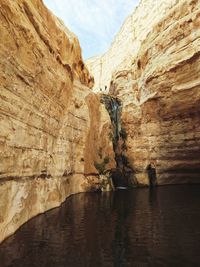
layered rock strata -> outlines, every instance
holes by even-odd
[[[155,25],[166,15],[168,16],[170,9],[176,4],[177,0],[141,0],[139,4],[131,15],[127,17],[119,32],[117,33],[111,46],[105,54],[95,57],[86,60],[86,64],[88,68],[93,75],[95,80],[95,84],[93,90],[96,92],[100,91],[105,93],[109,91],[110,83],[112,78],[112,74],[116,71],[123,70],[131,64],[134,57],[136,57],[141,46],[141,44],[145,39],[149,32],[151,32],[154,25]]]
[[[199,182],[200,172],[200,109],[199,105],[200,99],[199,63],[200,57],[200,33],[199,29],[200,21],[200,1],[179,1],[154,28],[142,43],[136,58],[132,58],[132,64],[127,68],[114,74],[111,92],[119,97],[123,103],[123,111],[122,120],[127,132],[127,150],[126,154],[134,169],[136,178],[139,183],[148,184],[148,167],[150,163],[156,170],[158,184],[189,183],[194,183]]]
[[[0,31],[1,35],[0,52],[0,152],[0,242],[4,239],[30,218],[36,215],[61,204],[67,196],[74,193],[100,189],[107,190],[111,189],[108,183],[109,170],[115,167],[114,155],[112,147],[112,143],[108,137],[112,127],[109,116],[104,107],[99,101],[99,97],[93,94],[90,89],[93,84],[93,79],[89,74],[82,60],[81,51],[78,40],[43,4],[41,0],[1,0],[0,7]],[[107,159],[104,169],[104,174],[100,175],[94,163],[100,161],[106,157]]]
[[[195,0],[180,0],[168,10],[167,14],[155,25],[142,43],[140,48],[136,56],[132,58],[132,62],[129,66],[121,64],[118,70],[113,75],[110,93],[121,100],[123,104],[122,117],[122,121],[127,133],[127,138],[126,143],[127,149],[126,154],[135,172],[135,177],[139,184],[149,184],[149,178],[148,167],[151,163],[152,168],[156,168],[157,184],[163,184],[186,183],[200,183],[200,81],[199,77],[200,71],[199,65],[200,59],[200,1]]]

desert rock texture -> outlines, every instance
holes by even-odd
[[[123,24],[120,30],[115,37],[109,50],[102,55],[90,58],[91,59],[86,60],[86,64],[89,70],[94,76],[95,82],[93,89],[96,91],[108,92],[113,72],[125,69],[130,66],[134,57],[136,57],[141,46],[141,44],[152,30],[153,26],[160,22],[160,21],[164,16],[168,16],[170,9],[176,4],[177,0],[141,0],[139,4],[134,11],[127,18]]]
[[[97,92],[106,85],[110,89],[109,94],[120,100],[122,104],[122,112],[121,117],[122,125],[127,135],[126,144],[124,153],[133,171],[134,182],[143,185],[149,183],[149,165],[154,169],[154,174],[158,184],[195,183],[200,182],[200,81],[199,77],[200,71],[199,65],[200,59],[200,0],[180,0],[178,1],[142,1],[134,13],[127,19],[108,52],[101,57],[90,59],[87,63],[97,82],[94,88]],[[131,21],[138,18],[134,25],[130,26]],[[101,61],[101,72],[98,71],[99,61]]]
[[[108,171],[115,166],[114,154],[111,141],[108,137],[111,130],[111,122],[104,105],[100,103],[99,97],[91,92],[93,81],[82,59],[80,46],[76,36],[67,29],[60,20],[53,15],[43,4],[41,0],[0,0],[0,32],[1,36],[0,51],[0,194],[0,241],[12,233],[21,225],[33,216],[60,205],[68,195],[80,192],[97,190],[101,187],[105,190],[111,190],[113,185],[109,183]],[[95,166],[95,162],[100,163],[106,156],[107,160],[102,175]]]

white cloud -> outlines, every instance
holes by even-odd
[[[140,0],[77,0],[79,1],[71,0],[44,0],[44,2],[48,8],[52,10],[55,14],[63,20],[68,28],[74,32],[78,37],[82,46],[83,52],[85,58],[105,52],[108,48],[114,37],[114,36],[118,31],[125,18],[133,11],[133,9],[137,4]]]

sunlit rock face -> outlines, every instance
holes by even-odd
[[[93,80],[82,60],[81,51],[78,40],[43,4],[41,0],[1,0],[0,7],[0,31],[1,35],[0,54],[0,154],[0,242],[4,239],[30,218],[40,213],[57,206],[68,196],[74,193],[100,189],[101,185],[101,176],[94,162],[101,162],[105,157],[109,158],[104,167],[104,180],[108,177],[109,170],[115,167],[114,155],[109,134],[111,130],[111,124],[109,116],[99,98],[91,92]],[[104,182],[103,190],[111,190],[111,185]]]
[[[148,183],[147,166],[151,164],[156,167],[157,179],[158,184],[189,183],[193,183],[200,182],[200,81],[199,77],[200,73],[200,1],[178,1],[151,31],[142,43],[139,51],[136,57],[132,58],[132,64],[120,71],[114,73],[110,93],[120,98],[123,104],[122,120],[127,132],[127,150],[126,154],[131,164],[135,171],[135,176],[138,182],[142,184]]]
[[[101,56],[92,57],[85,62],[88,68],[93,75],[95,80],[94,91],[97,92],[108,92],[113,72],[116,71],[122,70],[127,67],[132,63],[132,59],[137,56],[139,50],[141,46],[141,44],[148,34],[152,31],[152,27],[158,23],[162,19],[165,14],[168,14],[170,9],[174,6],[177,1],[175,0],[141,0],[138,6],[131,15],[127,17],[119,32],[117,34],[110,48],[106,53]]]

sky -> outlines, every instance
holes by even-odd
[[[119,30],[125,19],[129,14],[131,14],[134,8],[138,4],[139,0],[43,0],[46,6],[57,16],[62,19],[67,27],[78,36],[82,49],[84,60],[93,56],[102,54],[107,51],[111,44],[116,34]]]

